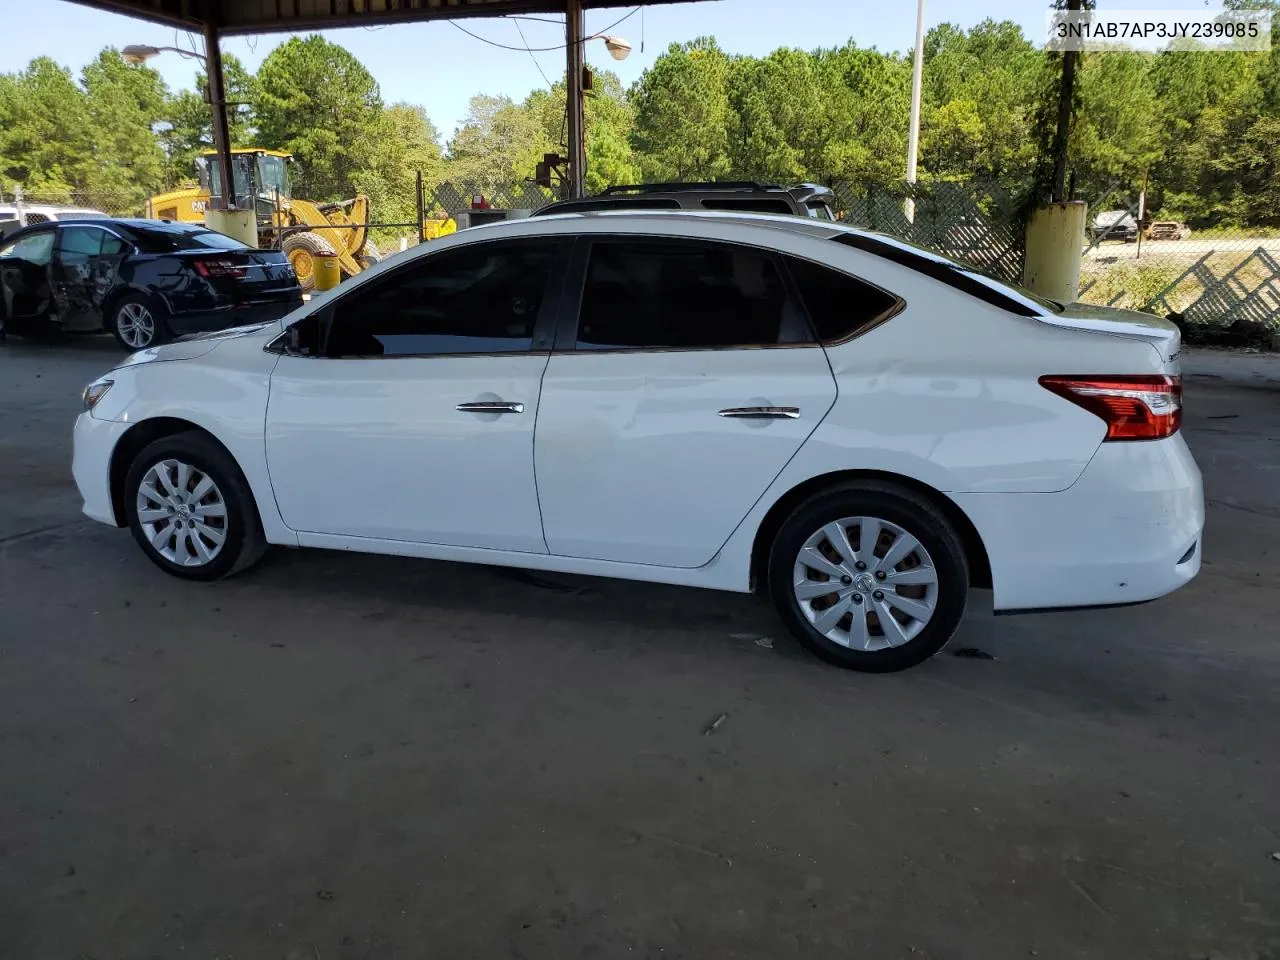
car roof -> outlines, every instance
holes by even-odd
[[[78,218],[73,216],[56,220],[50,220],[28,225],[3,236],[3,241],[7,244],[28,234],[68,226],[114,227],[128,231],[141,231],[179,233],[199,233],[208,232],[209,228],[203,224],[139,218],[97,216]]]
[[[171,220],[163,220],[128,217],[93,217],[79,218],[71,217],[57,221],[61,225],[78,224],[90,226],[118,226],[126,229],[175,233],[187,233],[208,232],[210,228],[202,223],[193,223]]]

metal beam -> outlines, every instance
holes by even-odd
[[[585,167],[586,163],[585,144],[583,89],[585,30],[585,16],[581,0],[565,0],[566,30],[566,97],[568,144],[568,175],[567,192],[569,199],[584,196]]]
[[[106,10],[185,29],[202,30],[207,23],[214,22],[222,36],[339,28],[474,17],[497,17],[515,14],[563,13],[566,0],[71,0],[85,6]],[[690,2],[686,0],[579,0],[584,10]]]
[[[214,146],[218,161],[221,199],[221,209],[234,209],[236,205],[226,99],[218,32],[215,25],[206,25],[204,32],[206,51],[207,87],[212,115],[212,127]]]

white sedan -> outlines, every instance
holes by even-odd
[[[843,666],[872,671],[900,670],[934,655],[958,628],[971,587],[991,589],[996,612],[1133,603],[1171,593],[1198,573],[1203,515],[1201,476],[1180,433],[1179,333],[1171,323],[1143,314],[1047,302],[890,238],[823,221],[729,214],[648,212],[540,217],[467,230],[380,265],[280,321],[144,350],[87,387],[75,434],[74,474],[88,517],[130,529],[144,553],[163,570],[186,579],[215,580],[253,564],[271,543],[472,562],[770,594],[788,628],[812,653]]]

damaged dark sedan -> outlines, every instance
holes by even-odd
[[[85,221],[68,220],[31,226],[7,236],[0,245],[0,331],[16,335],[110,331],[125,350],[145,349],[184,334],[276,320],[302,303],[302,292],[290,263],[280,251],[257,250],[202,225],[138,219],[99,218]]]

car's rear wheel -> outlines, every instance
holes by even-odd
[[[169,338],[169,330],[165,318],[151,299],[131,293],[115,303],[110,316],[110,329],[121,346],[132,351],[144,349],[161,344]]]
[[[933,656],[951,639],[963,615],[968,591],[968,571],[963,545],[949,521],[931,502],[911,491],[885,483],[828,489],[800,505],[783,524],[774,541],[769,564],[769,588],[778,613],[802,645],[821,658],[844,667],[871,672],[889,672],[913,666]]]
[[[211,581],[234,573],[254,563],[266,549],[253,497],[240,470],[227,453],[201,433],[192,432],[162,438],[145,447],[135,460],[126,477],[125,504],[130,529],[146,556],[167,572],[186,579]]]

